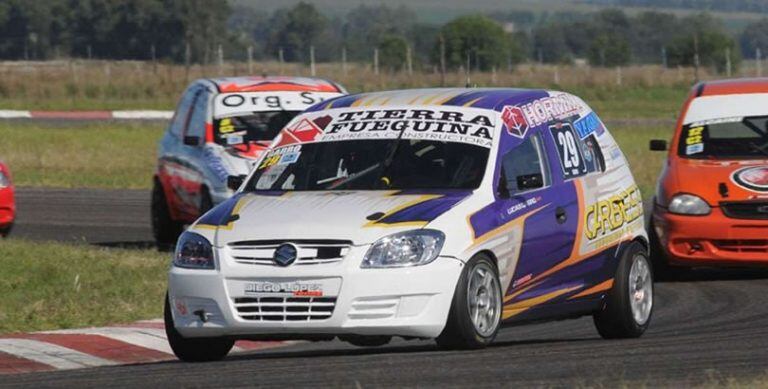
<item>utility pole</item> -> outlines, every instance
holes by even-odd
[[[667,56],[666,47],[663,46],[661,49],[662,61],[662,65],[664,69],[668,68],[668,61]]]
[[[247,51],[248,70],[248,74],[251,75],[253,74],[253,68],[252,64],[253,60],[253,46],[248,46]]]
[[[699,82],[699,69],[700,61],[698,49],[698,38],[697,34],[694,34],[694,59],[693,57],[694,62],[695,82]]]
[[[727,77],[731,77],[732,70],[731,67],[732,66],[731,63],[730,48],[727,47],[725,52],[726,62],[726,73]]]
[[[756,69],[756,73],[757,77],[761,77],[762,75],[762,62],[761,51],[759,47],[755,49]]]
[[[377,75],[379,74],[379,52],[378,48],[374,48],[374,56],[373,60],[374,70],[374,74]]]
[[[315,57],[315,49],[313,45],[311,45],[310,48],[310,72],[312,77],[316,77]]]
[[[347,61],[347,53],[346,46],[342,46],[341,58],[342,60],[342,72],[345,77],[348,74]]]
[[[410,45],[406,45],[406,64],[407,74],[411,77],[413,72],[412,59],[412,51]]]
[[[223,49],[221,44],[219,44],[217,48],[218,66],[218,71],[219,75],[223,75],[223,70],[224,60],[223,53]]]
[[[445,56],[446,56],[445,42],[444,38],[441,34],[439,38],[440,44],[440,62],[441,82],[441,86],[445,87],[446,83],[446,60]]]

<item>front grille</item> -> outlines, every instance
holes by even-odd
[[[315,321],[328,319],[332,316],[336,303],[337,297],[242,297],[234,299],[234,306],[240,318],[244,320],[255,321],[269,321],[274,322],[297,321]]]
[[[768,253],[768,240],[712,240],[713,244],[717,247],[718,250],[730,252],[745,253]]]
[[[724,202],[720,204],[724,214],[728,217],[736,219],[767,220],[768,220],[768,202],[762,201],[757,201],[753,202]]]
[[[228,245],[230,254],[234,261],[243,264],[276,266],[273,260],[274,251],[282,244],[287,243],[292,243],[298,247],[298,257],[294,265],[313,265],[331,263],[341,261],[348,252],[352,244],[352,241],[334,240],[266,240],[262,241],[244,241],[231,243]]]

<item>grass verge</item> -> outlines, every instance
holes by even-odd
[[[162,301],[166,288],[166,273],[169,262],[169,254],[150,250],[131,250],[99,248],[91,246],[67,244],[33,242],[11,238],[0,243],[0,296],[0,333],[74,328],[105,325],[159,317],[162,313]]]
[[[149,188],[156,161],[157,142],[162,135],[163,125],[155,123],[110,123],[48,124],[33,123],[17,121],[0,121],[0,158],[10,166],[16,186],[71,187],[142,189]]]

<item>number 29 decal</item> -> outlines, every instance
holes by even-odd
[[[584,157],[578,144],[574,129],[569,123],[563,123],[559,125],[550,127],[550,131],[555,142],[565,179],[570,179],[587,174],[587,167],[584,161]]]

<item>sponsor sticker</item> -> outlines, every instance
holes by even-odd
[[[622,191],[607,198],[588,205],[585,212],[585,225],[584,232],[588,240],[593,241],[597,241],[597,245],[601,247],[607,246],[614,242],[618,241],[624,235],[626,227],[631,223],[642,218],[643,213],[642,202],[640,190],[635,184],[627,189]]]
[[[734,183],[741,187],[755,192],[768,193],[768,166],[758,166],[754,167],[749,167],[740,169],[733,172],[731,178]]]
[[[587,115],[582,117],[574,122],[574,127],[580,138],[583,139],[587,137],[591,134],[595,132],[601,125],[600,120],[594,112],[591,112]]]
[[[247,295],[251,294],[270,295],[288,295],[298,297],[319,297],[323,296],[323,285],[318,283],[304,282],[297,281],[285,282],[258,281],[254,282],[246,283],[244,287],[244,293]]]
[[[216,96],[214,102],[214,116],[218,118],[230,116],[237,114],[265,111],[277,111],[281,110],[296,111],[303,111],[315,104],[334,97],[340,96],[343,94],[332,92],[317,92],[305,91],[303,92],[254,92],[232,93],[223,93]]]
[[[700,153],[704,151],[703,136],[704,126],[699,126],[697,127],[692,127],[688,129],[686,139],[685,138],[686,146],[686,155],[690,155]]]
[[[335,141],[365,139],[396,139],[402,135],[402,139],[427,140],[467,143],[489,148],[492,144],[494,126],[492,111],[473,108],[452,109],[446,108],[413,108],[409,107],[397,108],[387,109],[367,109],[342,111],[336,114],[325,128],[322,136],[316,140],[323,141]]]
[[[505,106],[502,111],[502,120],[509,134],[523,139],[529,128],[528,122],[521,108],[516,106]]]

